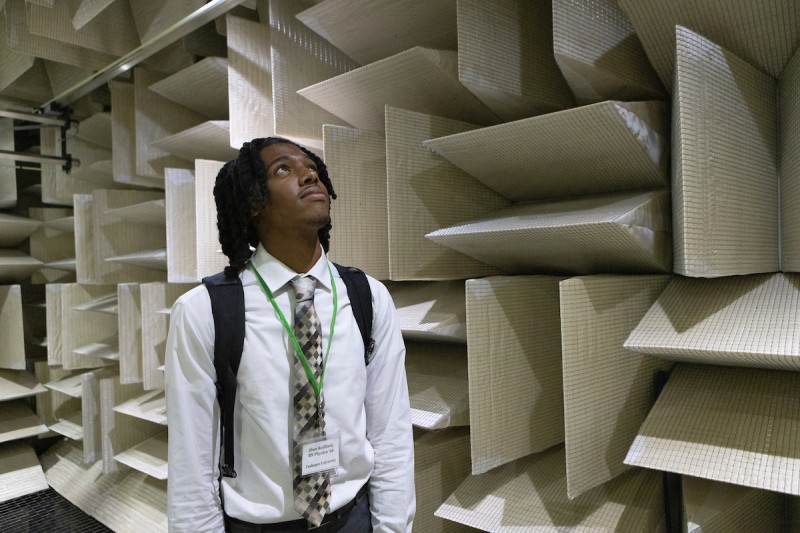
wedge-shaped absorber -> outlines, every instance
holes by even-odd
[[[46,289],[46,311],[48,362],[53,365],[61,365],[66,369],[82,369],[109,365],[111,362],[96,356],[82,355],[77,349],[110,337],[117,334],[118,328],[117,316],[111,313],[79,310],[79,306],[107,296],[116,294],[116,288],[111,285],[83,285],[73,283],[69,284],[47,284]]]
[[[800,215],[800,50],[794,56],[778,80],[779,108],[780,169],[781,263],[781,270],[795,272],[800,271],[800,227],[795,223]]]
[[[167,99],[199,113],[213,120],[227,119],[229,115],[228,96],[228,59],[220,57],[206,57],[193,65],[163,79],[151,85],[149,89]]]
[[[764,274],[747,276],[734,276],[710,280],[675,277],[624,343],[626,348],[676,361],[789,370],[800,370],[800,331],[796,326],[800,318],[800,274]]]
[[[387,288],[391,294],[397,310],[398,319],[404,339],[424,341],[452,342],[466,344],[467,340],[464,281],[440,281],[438,282],[400,282],[387,284]]]
[[[166,214],[165,207],[165,198],[156,198],[156,199],[117,208],[109,209],[106,214],[114,215],[133,223],[152,226],[156,229],[164,227]]]
[[[228,62],[228,92],[230,127],[230,145],[235,148],[241,147],[243,143],[259,137],[273,136],[275,131],[273,106],[272,74],[269,29],[263,24],[238,17],[227,15],[225,19],[227,28]]]
[[[204,277],[221,271],[229,264],[228,259],[221,251],[221,246],[218,239],[217,216],[217,211],[213,193],[214,184],[219,171],[224,166],[223,162],[207,160],[195,160],[195,223],[195,234],[194,232],[197,271],[196,276],[198,281]],[[192,247],[187,244],[187,252]]]
[[[0,209],[5,209],[15,207],[17,200],[17,189],[16,185],[17,177],[14,160],[2,159],[0,162]],[[12,119],[0,118],[0,150],[9,151],[14,151],[14,132]],[[0,43],[0,56],[2,55],[2,43]],[[0,57],[0,62],[5,60]]]
[[[357,266],[373,277],[384,280],[389,278],[388,224],[386,200],[387,195],[385,139],[381,134],[339,126],[326,125],[323,130],[324,158],[337,198],[331,202],[331,217],[332,221],[330,259],[341,264]]]
[[[78,347],[73,350],[76,356],[81,357],[98,357],[110,361],[118,361],[119,357],[118,336],[115,334],[107,338],[92,342],[84,346]]]
[[[489,3],[478,0],[458,0],[458,79],[474,94],[506,122],[574,106],[574,98],[553,57],[553,12],[550,2],[529,2],[522,0],[502,0]]]
[[[468,477],[436,512],[437,516],[484,531],[501,532],[524,531],[621,531],[653,532],[665,530],[661,478],[658,473],[640,470],[629,472],[570,501],[567,497],[564,448],[559,446],[503,466],[481,475]],[[503,435],[498,433],[497,439],[502,441]]]
[[[414,470],[417,507],[414,523],[414,530],[436,533],[448,533],[456,531],[451,524],[433,515],[436,510],[469,475],[469,432],[467,428],[453,428],[445,430],[428,432],[419,430],[414,432]]]
[[[114,406],[143,394],[141,384],[121,384],[119,380],[119,372],[108,369],[93,374],[97,377],[99,395],[95,399],[99,408],[99,431],[101,444],[100,448],[103,465],[103,470],[105,474],[118,471],[118,466],[114,458],[117,454],[121,453],[163,431],[163,427],[143,419],[130,417],[114,410]],[[84,400],[84,414],[86,411],[86,405]]]
[[[171,26],[203,6],[204,0],[187,0],[165,4],[134,0],[130,4],[134,19],[136,29],[142,42],[146,42],[166,30]]]
[[[57,216],[61,213],[70,213],[70,209],[50,209],[44,208],[39,210],[31,209],[31,213],[36,212],[42,214],[40,218],[37,214],[37,218],[43,219],[44,223],[44,228],[61,232],[70,233],[74,233],[75,227],[74,216],[71,215]],[[49,214],[52,214],[58,215],[54,218],[50,218]]]
[[[507,199],[517,202],[531,200],[663,187],[669,185],[669,118],[667,105],[662,102],[620,102],[608,101],[490,127],[428,140],[424,144]],[[486,154],[504,154],[494,158]]]
[[[129,53],[141,44],[136,28],[130,6],[127,2],[113,2],[82,27],[77,29],[73,24],[72,13],[75,3],[63,2],[54,2],[47,5],[35,3],[26,3],[25,12],[25,21],[30,34],[43,38],[48,38],[57,46],[70,45],[118,57]]]
[[[668,191],[651,191],[580,198],[576,199],[517,205],[497,211],[483,218],[436,231],[426,235],[429,239],[497,267],[509,273],[570,273],[583,274],[607,272],[658,273],[669,272],[671,264],[669,206]]]
[[[352,0],[325,0],[299,13],[297,18],[360,64],[364,65],[403,51],[415,46],[455,50],[457,46],[456,19],[456,0],[434,0],[423,2],[412,0],[382,0],[370,2],[368,9],[364,9],[364,3]]]
[[[302,144],[317,148],[321,146],[323,124],[347,125],[336,114],[324,106],[318,107],[298,95],[298,90],[358,68],[358,64],[333,45],[296,19],[296,15],[309,5],[291,0],[269,0],[269,8],[273,109],[276,134],[289,137]]]
[[[3,402],[0,411],[0,444],[47,433],[48,428],[25,401],[21,400]]]
[[[159,283],[148,283],[140,285],[141,307],[142,370],[144,390],[164,389],[164,381],[163,367],[164,361],[164,350],[168,329],[169,318],[165,311],[169,310],[177,298],[196,285]]]
[[[47,392],[47,390],[37,379],[33,374],[24,370],[0,370],[0,402],[33,396]]]
[[[458,82],[456,52],[417,47],[408,50],[300,90],[297,93],[334,114],[356,128],[383,132],[385,126],[384,107],[388,105],[410,110],[483,125],[497,124],[501,120],[477,98]]]
[[[29,241],[29,249],[32,256],[44,262],[47,266],[32,275],[32,283],[75,282],[76,261],[74,229],[74,219],[71,208],[32,208],[28,211],[31,217],[42,222],[41,226],[31,234]]]
[[[79,444],[71,442],[67,439],[63,439],[47,449],[41,456],[40,459],[48,484],[57,492],[88,515],[92,515],[103,500],[129,473],[129,471],[113,473],[102,475],[102,462],[86,465],[83,461],[83,453]]]
[[[494,211],[511,203],[427,148],[421,141],[474,129],[475,125],[449,119],[386,106],[386,162],[390,274],[391,280],[460,279],[500,274],[499,270],[425,239],[426,234],[439,228]]]
[[[195,126],[153,142],[152,145],[169,153],[188,161],[193,161],[197,159],[211,159],[223,161],[231,160],[237,156],[239,150],[229,147],[229,140],[230,136],[229,121],[207,121]]]
[[[130,190],[120,191],[96,189],[91,196],[75,195],[75,203],[77,276],[80,283],[106,283],[159,281],[166,279],[166,245],[163,219],[153,221],[157,227],[155,231],[152,224],[132,224],[125,217],[136,205],[163,199],[163,193]]]
[[[800,495],[800,444],[796,437],[800,403],[797,390],[800,385],[800,373],[786,371],[683,364],[678,363],[632,444],[625,460],[626,464],[796,495]]]
[[[98,461],[102,462],[102,455],[103,437],[102,430],[100,381],[105,377],[114,375],[115,369],[99,369],[81,374],[81,416],[82,414],[81,425],[83,429],[83,462],[89,464]]]
[[[117,285],[118,314],[119,348],[120,355],[119,362],[120,381],[122,384],[139,383],[143,381],[142,372],[141,300],[140,283],[121,283]]]
[[[30,31],[26,15],[27,3],[23,0],[9,0],[4,3],[5,15],[5,39],[9,48],[14,52],[76,66],[99,70],[115,61],[118,57],[111,53],[101,52],[77,45],[59,41],[48,36],[36,35]]]
[[[0,249],[0,282],[7,283],[22,281],[30,277],[33,273],[42,268],[43,264],[40,260],[29,256],[17,250],[10,250]]]
[[[478,474],[533,453],[542,451],[564,441],[564,423],[560,324],[559,317],[559,278],[550,276],[518,276],[514,277],[493,277],[466,281],[466,293],[472,473]]]
[[[658,0],[619,0],[620,6],[630,19],[654,68],[658,73],[665,87],[672,88],[675,59],[675,26],[679,25],[691,28],[741,57],[760,70],[777,78],[800,42],[800,12],[794,2],[751,0],[703,0],[691,2],[665,2]]]
[[[108,7],[114,3],[114,0],[81,0],[71,11],[71,23],[76,30],[80,30],[85,25],[96,17]]]
[[[197,268],[197,224],[194,174],[191,170],[167,168],[165,172],[165,179],[167,262],[168,281],[174,283],[198,281]]]
[[[48,483],[60,494],[87,514],[95,518],[115,531],[162,531],[167,529],[166,504],[166,482],[152,478],[143,473],[122,466],[119,472],[103,474],[101,461],[90,465],[83,464],[83,454],[75,445],[66,440],[62,440],[47,450],[40,458]]]
[[[560,283],[560,304],[563,374],[565,435],[568,497],[573,498],[612,479],[631,468],[623,462],[630,444],[655,400],[654,379],[656,371],[669,369],[673,364],[654,357],[631,354],[622,346],[626,338],[669,282],[669,276],[639,276],[599,275],[567,279]]]
[[[80,404],[78,404],[78,409],[58,418],[58,420],[52,424],[48,424],[48,429],[53,432],[78,442],[83,440],[82,412],[80,409]]]
[[[81,441],[83,437],[82,427],[80,424],[82,419],[80,398],[60,391],[57,387],[59,380],[71,376],[71,372],[55,366],[49,366],[46,361],[38,361],[34,363],[35,374],[38,380],[43,383],[49,389],[47,393],[36,396],[36,412],[50,430]],[[82,391],[79,387],[70,391]],[[68,426],[77,430],[72,431]],[[73,424],[73,419],[78,424]]]
[[[430,430],[469,425],[469,411],[467,369],[467,351],[465,346],[454,344],[410,342],[406,341],[406,367],[413,426]]]
[[[36,57],[32,66],[13,81],[5,88],[0,91],[0,95],[23,105],[36,106],[52,98],[54,93],[48,75],[45,65],[46,61]]]
[[[8,214],[0,213],[0,248],[13,248],[23,243],[42,224],[39,220]]]
[[[144,176],[140,175],[136,169],[137,152],[136,139],[136,116],[135,93],[134,85],[129,83],[113,81],[108,84],[111,95],[113,170],[114,181],[123,185],[129,185],[164,188],[162,177]]]
[[[164,78],[163,75],[140,68],[134,69],[134,97],[136,153],[136,174],[161,179],[163,188],[164,169],[168,167],[183,168],[191,168],[191,163],[181,158],[171,155],[166,151],[154,145],[154,142],[202,123],[206,119],[203,115],[171,101],[150,90],[149,86]]]
[[[4,90],[10,85],[31,69],[34,65],[36,58],[29,55],[17,53],[8,48],[7,38],[0,40],[0,63],[4,66],[0,74],[0,91]],[[6,19],[5,11],[0,12],[0,23],[5,33]],[[10,123],[11,119],[3,119],[1,121],[6,121]]]
[[[110,112],[98,112],[79,122],[76,129],[76,136],[82,139],[108,150],[112,150],[112,118]]]
[[[26,369],[25,334],[23,327],[23,317],[22,294],[20,285],[0,285],[0,337],[3,341],[3,348],[0,352],[0,368],[22,370]]]
[[[553,46],[556,61],[579,104],[614,99],[630,101],[668,98],[658,76],[651,65],[631,22],[620,8],[616,0],[602,0],[594,2],[586,2],[578,0],[554,0],[552,4],[553,14]]]
[[[46,362],[46,335],[46,316],[45,287],[41,285],[22,285],[22,315],[24,330],[25,358],[29,360],[26,363],[35,369],[36,362]]]
[[[12,442],[0,446],[0,502],[3,502],[40,491],[45,490],[49,488],[35,450],[28,444],[21,442]]]
[[[787,515],[786,497],[778,493],[750,488],[687,476],[683,476],[682,481],[683,502],[688,533],[700,533],[732,531],[781,531],[787,524],[792,523]]]
[[[167,266],[166,250],[162,248],[156,249],[144,249],[124,254],[105,257],[105,261],[124,266],[166,272]],[[156,276],[157,279],[163,276]]]
[[[675,101],[673,105],[673,174],[674,266],[676,273],[694,277],[713,277],[777,271],[779,267],[778,235],[779,201],[776,80],[698,34],[679,26],[676,30],[677,47]]]
[[[75,373],[65,370],[61,367],[54,366],[52,367],[60,369],[60,376],[54,376],[52,381],[45,383],[45,385],[51,392],[55,392],[75,398],[80,398],[83,392],[82,387],[82,372]]]
[[[130,467],[149,476],[159,480],[167,480],[167,431],[163,430],[154,436],[140,442],[134,446],[114,456],[115,461]]]
[[[114,407],[115,411],[121,413],[137,418],[149,421],[163,426],[167,425],[166,407],[165,394],[164,390],[147,391],[141,395],[128,400]]]
[[[58,95],[69,90],[94,74],[94,70],[90,69],[47,60],[42,60],[47,79],[54,95]],[[102,112],[103,104],[100,102],[103,98],[99,96],[101,90],[93,92],[78,100],[74,104],[74,116],[86,116],[95,113]]]
[[[167,507],[167,480],[160,480],[138,471],[126,469],[127,474],[122,480],[115,484],[102,500],[93,515],[97,520],[106,525],[113,531],[163,531],[168,528]]]

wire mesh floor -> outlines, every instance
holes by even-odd
[[[0,503],[0,531],[8,533],[104,533],[113,531],[92,517],[88,515],[51,488],[22,497]]]

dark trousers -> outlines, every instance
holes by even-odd
[[[368,494],[364,494],[346,516],[328,523],[324,523],[318,528],[310,531],[318,533],[372,533],[371,517],[369,507],[369,499]],[[232,519],[226,516],[226,533],[233,533],[292,533],[304,531],[309,531],[305,524],[288,523],[280,524],[254,524]]]

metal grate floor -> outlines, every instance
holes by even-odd
[[[0,531],[10,533],[104,533],[112,531],[71,503],[53,489],[48,489],[8,501],[0,503]]]

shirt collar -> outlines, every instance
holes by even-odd
[[[251,259],[264,281],[273,293],[277,293],[285,289],[288,283],[299,274],[308,274],[317,279],[317,286],[329,291],[332,289],[330,275],[328,271],[328,261],[325,251],[321,249],[321,256],[307,273],[298,273],[274,257],[259,243]],[[255,279],[248,266],[246,272]]]

